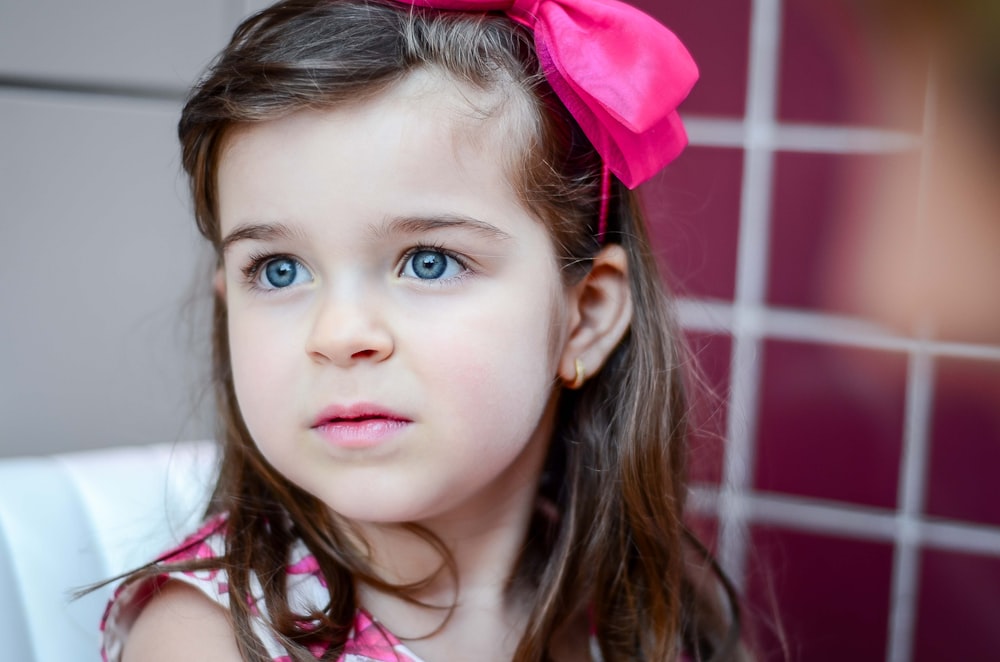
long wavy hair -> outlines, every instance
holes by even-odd
[[[683,527],[687,425],[683,346],[655,265],[636,196],[614,179],[606,241],[620,244],[627,254],[634,315],[630,329],[602,369],[578,391],[563,390],[539,497],[555,505],[558,517],[535,517],[509,587],[528,594],[531,613],[513,659],[521,662],[546,660],[553,633],[576,617],[589,617],[605,661],[675,660],[684,649],[699,659],[741,659],[743,654],[732,590],[706,550]],[[429,69],[486,90],[504,92],[524,107],[487,110],[515,114],[518,137],[505,155],[511,180],[526,206],[549,231],[567,285],[582,279],[601,246],[596,237],[602,161],[543,79],[530,34],[501,14],[448,12],[416,9],[385,0],[287,0],[246,19],[190,95],[178,126],[185,170],[189,176],[198,227],[222,258],[215,176],[230,130],[309,108],[331,108],[363,102],[419,69]],[[296,661],[313,660],[310,643],[333,642],[322,659],[339,657],[357,609],[355,582],[360,580],[414,602],[419,585],[390,585],[378,577],[323,503],[279,474],[260,454],[241,417],[233,386],[224,299],[216,296],[213,319],[213,373],[220,419],[221,461],[209,514],[227,513],[226,554],[220,559],[187,563],[187,567],[223,566],[236,595],[249,593],[251,575],[261,579],[270,626]],[[329,587],[329,604],[311,614],[296,614],[287,601],[284,569],[290,545],[300,538],[318,560]],[[269,659],[250,626],[252,615],[246,601],[232,600],[231,614],[243,657],[256,662]],[[449,567],[449,551],[428,530],[407,525],[440,551],[445,569]],[[705,583],[694,576],[696,568],[713,568],[719,581]],[[152,565],[132,578],[163,572],[163,565]],[[732,610],[719,598],[727,590]]]

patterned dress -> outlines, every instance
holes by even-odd
[[[102,640],[102,659],[106,662],[119,662],[126,637],[147,599],[168,581],[180,581],[195,588],[228,611],[231,597],[224,569],[193,572],[174,571],[119,587],[108,604],[101,624]],[[353,627],[339,662],[424,662],[365,611],[357,610]],[[316,605],[326,604],[329,599],[325,581],[314,557],[299,540],[293,547],[286,570],[288,575],[289,604],[307,614]],[[163,560],[170,562],[217,558],[223,554],[225,517],[217,517],[209,522]],[[252,604],[252,614],[262,616],[252,621],[253,628],[274,662],[290,662],[287,652],[265,623],[267,605],[257,598]],[[256,577],[251,577],[251,595],[260,597],[263,593]],[[311,651],[318,659],[326,650],[327,646],[316,646]]]
[[[119,587],[107,605],[101,624],[102,642],[102,659],[106,662],[119,662],[127,636],[146,601],[168,581],[179,581],[191,586],[228,611],[231,597],[224,569],[193,572],[173,571],[142,581],[133,582]],[[339,662],[425,662],[367,612],[359,609]],[[329,599],[326,583],[316,559],[301,541],[296,541],[291,551],[289,563],[286,567],[289,605],[299,613],[309,613],[318,605],[326,604]],[[220,516],[210,520],[198,531],[163,559],[167,563],[216,558],[223,556],[225,517]],[[292,662],[286,651],[266,623],[267,606],[261,598],[263,591],[256,577],[251,575],[252,614],[259,617],[252,620],[254,632],[264,645],[273,662]],[[596,638],[592,636],[589,643],[591,661],[600,662],[602,658]],[[318,660],[326,651],[328,646],[320,645],[310,650]],[[690,662],[690,656],[683,655],[680,662]]]

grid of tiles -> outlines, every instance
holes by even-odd
[[[919,179],[933,176],[929,139],[935,123],[935,83],[929,75],[903,110],[879,103],[874,49],[849,4],[826,0],[634,1],[676,29],[702,64],[703,82],[684,108],[692,147],[670,170],[644,191],[664,260],[681,289],[680,314],[711,383],[725,398],[709,410],[723,443],[697,437],[693,500],[727,572],[742,586],[761,621],[777,610],[791,660],[880,660],[993,659],[1000,654],[1000,640],[986,616],[1000,605],[1000,516],[990,475],[1000,455],[1000,346],[923,332],[890,332],[830,285],[850,208],[837,198],[882,172],[913,169]],[[762,632],[759,645],[766,659],[783,659],[778,634]],[[910,210],[919,226],[925,202],[918,187]]]

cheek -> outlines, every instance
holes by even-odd
[[[230,314],[228,331],[230,358],[234,382],[238,390],[243,384],[251,384],[257,381],[253,378],[259,374],[266,359],[266,355],[262,341],[263,332],[260,326],[249,323],[245,315],[236,312]]]
[[[294,386],[287,372],[292,364],[288,355],[292,343],[275,341],[276,330],[270,328],[266,322],[237,311],[229,316],[229,337],[230,359],[237,404],[254,439],[265,438],[263,426],[270,421],[279,422],[282,400],[279,396],[291,394]]]
[[[536,371],[553,371],[562,327],[560,311],[554,303],[554,299],[546,296],[526,297],[518,289],[515,294],[505,291],[494,291],[483,296],[478,304],[447,315],[447,326],[433,337],[426,340],[427,345],[434,345],[436,356],[456,365],[452,367],[465,377],[473,378],[485,372],[507,372],[508,368],[530,366]]]
[[[450,325],[448,331],[426,341],[421,357],[433,375],[428,375],[435,391],[441,388],[447,391],[457,412],[474,412],[482,425],[511,425],[514,418],[530,420],[544,408],[556,378],[557,355],[554,348],[562,334],[562,310],[554,305],[555,299],[540,295],[529,306],[522,297],[484,297],[489,303],[473,314],[465,314]]]

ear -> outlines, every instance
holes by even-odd
[[[213,278],[213,289],[217,297],[221,299],[225,299],[226,291],[226,284],[225,275],[222,267],[220,266],[215,270]]]
[[[618,245],[608,245],[602,249],[594,259],[590,272],[572,291],[569,331],[559,361],[559,376],[569,388],[579,388],[589,376],[596,374],[625,334],[631,324],[633,308],[628,273],[628,260],[624,249]],[[578,374],[577,365],[578,359],[584,374]]]

